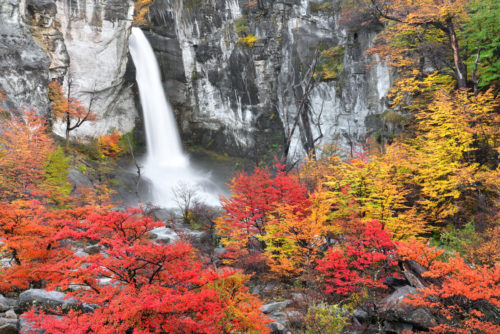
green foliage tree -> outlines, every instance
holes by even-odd
[[[69,157],[65,156],[64,150],[59,146],[58,148],[49,154],[43,166],[44,176],[44,184],[48,186],[50,196],[57,204],[63,204],[67,198],[71,191],[72,187],[68,180],[68,175],[69,165],[68,167]]]
[[[463,25],[462,31],[457,34],[463,41],[463,45],[466,51],[466,63],[470,73],[476,74],[476,78],[473,78],[479,88],[484,88],[492,86],[498,86],[500,81],[500,2],[495,0],[474,0],[469,3],[468,10],[469,14]]]

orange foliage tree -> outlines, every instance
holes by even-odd
[[[155,243],[148,238],[149,231],[163,224],[141,216],[139,210],[130,210],[126,212],[91,213],[84,219],[72,219],[54,236],[54,240],[69,244],[72,255],[61,257],[57,263],[40,267],[39,271],[45,271],[45,276],[50,288],[66,289],[77,286],[82,286],[68,294],[81,302],[94,306],[93,312],[87,313],[76,310],[53,317],[35,309],[28,316],[34,327],[46,330],[51,333],[123,333],[129,332],[168,333],[268,333],[267,320],[260,310],[261,303],[250,294],[245,286],[246,277],[232,270],[213,271],[205,268],[196,258],[190,245],[181,242],[170,245]],[[81,242],[95,244],[99,249],[98,253],[82,257],[73,253]]]
[[[266,247],[264,251],[271,271],[280,279],[285,280],[302,276],[306,279],[316,264],[316,260],[324,255],[321,250],[327,243],[327,237],[329,233],[339,233],[340,229],[330,225],[329,216],[331,205],[322,192],[315,192],[309,196],[308,200],[301,203],[297,206],[290,206],[286,205],[280,206],[270,215],[265,234],[258,238],[265,243]]]
[[[438,61],[444,61],[438,57],[446,58],[450,55],[454,74],[458,84],[458,88],[467,88],[467,69],[463,61],[457,35],[457,28],[466,15],[467,0],[444,0],[440,1],[428,0],[417,1],[407,0],[361,0],[362,5],[370,10],[374,16],[389,24],[378,38],[379,44],[373,51],[381,55],[393,65],[397,67],[416,68],[421,69],[422,65],[419,54],[425,54]]]
[[[0,238],[4,244],[3,258],[8,260],[9,265],[3,268],[0,277],[0,291],[20,290],[32,287],[42,287],[47,274],[43,268],[55,266],[59,259],[73,254],[61,244],[61,240],[54,239],[54,235],[66,225],[69,220],[82,218],[90,211],[86,209],[70,210],[51,210],[38,201],[34,200],[17,200],[10,203],[0,201]]]
[[[97,120],[97,115],[91,110],[94,97],[91,98],[88,109],[82,106],[81,102],[71,96],[71,81],[68,85],[68,94],[65,95],[60,84],[56,81],[52,81],[49,85],[49,97],[51,101],[52,111],[55,117],[65,122],[65,128],[66,148],[68,148],[70,132],[78,128],[87,121]]]
[[[99,149],[103,155],[111,157],[115,157],[121,154],[123,149],[120,142],[121,135],[116,129],[113,133],[102,136],[98,138],[98,143]]]
[[[0,122],[0,128],[2,135],[0,138],[0,199],[5,200],[12,200],[21,198],[25,199],[39,197],[45,193],[41,189],[45,179],[44,165],[50,155],[56,148],[51,137],[47,132],[47,128],[43,119],[37,116],[32,112],[27,112],[24,118],[12,116],[12,119],[2,119]]]
[[[415,261],[430,269],[422,275],[432,283],[423,289],[418,289],[419,293],[409,298],[408,302],[416,306],[422,306],[432,311],[439,318],[440,324],[430,329],[431,333],[456,333],[467,334],[471,332],[493,334],[500,332],[500,327],[498,323],[498,309],[500,305],[500,270],[498,266],[493,267],[483,266],[472,266],[466,263],[461,257],[456,254],[447,261],[442,260],[443,251],[427,246],[414,240],[408,242],[401,242],[398,251],[402,259]]]

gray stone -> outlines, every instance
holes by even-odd
[[[425,329],[433,327],[438,323],[426,309],[420,307],[416,307],[406,302],[408,297],[417,293],[415,288],[408,286],[403,287],[399,288],[390,295],[380,301],[377,305],[378,312],[382,318],[388,321],[392,326],[396,323],[404,323],[413,325],[420,329]]]
[[[10,319],[17,319],[17,315],[12,308],[11,310],[9,310],[5,313],[4,317]]]
[[[73,186],[74,188],[81,187],[88,187],[92,189],[93,185],[90,179],[79,170],[74,168],[70,168],[68,172],[68,177],[69,181]]]
[[[290,300],[284,300],[286,301],[278,302],[273,302],[266,304],[261,307],[262,312],[265,314],[272,314],[277,312],[280,311],[285,308],[292,303],[291,302]]]
[[[278,322],[272,322],[268,325],[271,330],[272,334],[283,334],[286,332],[286,328],[282,323]]]
[[[364,310],[360,308],[356,308],[353,313],[353,317],[354,317],[360,322],[366,322],[370,317],[368,313]]]
[[[167,244],[173,243],[179,240],[180,240],[179,236],[176,231],[170,228],[164,227],[159,227],[152,230],[151,233],[154,237],[155,241],[160,243]]]
[[[40,307],[45,310],[48,311],[59,307],[64,310],[68,310],[71,308],[75,308],[79,305],[78,301],[72,298],[65,298],[66,295],[63,293],[55,291],[48,291],[40,289],[30,289],[23,292],[19,295],[18,305],[17,306],[18,310],[22,312],[27,311],[30,307],[35,306]]]
[[[16,302],[16,300],[8,298],[2,295],[0,295],[0,312],[4,312],[9,310],[13,308],[15,306]]]
[[[13,322],[10,322],[0,325],[0,334],[15,334],[19,333],[17,327],[17,320]]]

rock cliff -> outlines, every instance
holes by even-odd
[[[149,12],[150,25],[144,29],[158,56],[166,92],[176,111],[184,141],[231,155],[264,158],[281,153],[290,138],[289,160],[297,160],[313,146],[338,143],[348,155],[360,150],[368,138],[385,126],[381,117],[386,108],[386,95],[391,85],[391,74],[386,65],[365,54],[381,26],[368,26],[346,29],[339,25],[340,0],[261,0],[252,2],[240,0],[156,0]],[[81,137],[101,135],[114,129],[129,132],[138,124],[130,74],[125,80],[129,36],[133,12],[133,0],[0,0],[1,33],[0,64],[0,89],[5,90],[9,99],[3,103],[3,108],[20,111],[24,108],[33,108],[44,114],[48,114],[47,83],[53,79],[63,82],[65,90],[71,82],[71,95],[82,101],[86,107],[93,97],[93,109],[99,116],[98,122],[86,124],[71,134]],[[312,64],[326,60],[317,55],[326,50],[334,50],[335,55],[329,60],[336,72],[308,87]],[[62,125],[55,124],[55,132],[62,134]]]
[[[36,44],[28,28],[24,23],[22,15],[25,5],[16,0],[0,0],[0,89],[6,93],[8,99],[0,104],[0,108],[6,109],[14,113],[21,113],[23,109],[35,109],[41,114],[47,115],[49,108],[47,93],[50,59],[40,46]]]
[[[156,0],[149,13],[151,23],[148,36],[158,56],[167,93],[177,112],[184,139],[228,154],[260,157],[278,152],[285,146],[286,138],[291,137],[290,159],[298,159],[314,142],[316,146],[338,142],[349,155],[360,149],[368,137],[384,126],[380,116],[385,110],[385,97],[391,85],[390,71],[385,64],[365,55],[380,27],[370,26],[347,30],[339,26],[340,1],[286,0],[239,1],[235,0],[202,1],[198,0]],[[332,48],[338,49],[337,75],[327,80],[318,80],[308,91],[307,82],[308,72],[320,52]],[[308,119],[296,119],[303,100],[306,104]],[[247,44],[245,37],[255,38]],[[295,123],[298,129],[293,131]]]
[[[133,0],[108,0],[98,1],[76,0],[0,0],[0,14],[2,19],[0,44],[4,47],[0,48],[0,88],[6,92],[8,99],[3,108],[11,110],[34,109],[43,114],[47,114],[49,110],[47,87],[50,80],[55,79],[63,83],[66,92],[71,82],[71,96],[80,100],[84,106],[88,106],[90,99],[94,99],[92,109],[98,116],[98,120],[92,123],[88,122],[71,134],[81,137],[96,137],[117,128],[122,132],[129,132],[135,127],[136,111],[131,87],[124,79],[128,58],[128,39],[132,22],[133,8]],[[61,126],[56,123],[54,127],[56,133],[63,134]]]

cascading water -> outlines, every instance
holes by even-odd
[[[180,138],[172,109],[166,98],[161,81],[160,70],[153,50],[142,30],[134,26],[129,42],[129,49],[136,68],[136,80],[138,84],[144,118],[147,146],[147,153],[144,163],[143,175],[153,183],[153,203],[165,207],[172,207],[176,205],[174,192],[190,191],[195,192],[198,198],[211,205],[218,205],[216,186],[211,182],[209,176],[193,169],[190,165],[188,158],[183,152]]]

